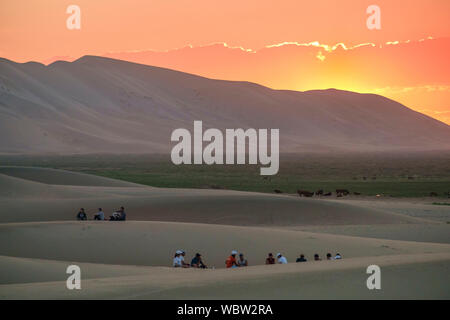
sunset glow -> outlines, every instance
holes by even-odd
[[[122,1],[90,0],[59,1],[47,0],[7,0],[0,3],[0,57],[19,62],[36,61],[48,64],[58,60],[72,61],[84,55],[98,55],[175,69],[217,79],[251,81],[277,89],[306,90],[332,88],[380,94],[400,102],[413,109],[450,124],[450,63],[448,58],[450,51],[450,1],[446,0],[376,1],[381,10],[381,30],[369,30],[366,26],[366,9],[373,2],[323,0],[310,2],[294,0],[275,2],[266,0],[228,1],[157,0],[153,1],[135,0]],[[67,8],[72,3],[81,8],[81,30],[66,29]]]

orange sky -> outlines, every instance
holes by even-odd
[[[450,34],[450,0],[371,0],[317,0],[313,1],[287,0],[230,0],[226,1],[202,0],[0,0],[0,56],[19,62],[29,61],[52,62],[55,58],[71,60],[86,54],[104,55],[168,67],[216,78],[254,81],[274,88],[301,90],[332,87],[363,92],[375,92],[386,96],[450,124],[449,38]],[[76,3],[81,9],[81,30],[67,30],[66,25],[66,7]],[[366,26],[366,7],[376,3],[381,9],[381,30],[368,30]],[[348,50],[339,47],[334,51],[318,45],[306,47],[296,45],[270,46],[287,42],[302,44],[316,42],[322,45],[332,46],[344,42],[346,49],[365,43],[375,44]],[[387,46],[386,42],[401,41]],[[230,47],[241,47],[248,51]]]

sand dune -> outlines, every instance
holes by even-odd
[[[434,200],[426,199],[407,199],[385,198],[381,201],[373,201],[373,199],[368,199],[364,200],[360,199],[353,199],[349,200],[343,199],[338,201],[341,203],[348,203],[363,208],[372,208],[382,210],[388,210],[389,212],[396,213],[408,216],[444,222],[450,221],[450,206],[443,206],[433,205]],[[329,202],[336,202],[330,199]]]
[[[411,224],[394,224],[372,225],[326,225],[304,226],[288,226],[286,229],[316,232],[378,238],[385,239],[428,242],[446,243],[450,243],[450,207],[443,205],[441,206],[432,204],[429,199],[397,199],[393,198],[375,199],[367,199],[363,200],[356,199],[328,200],[325,201],[331,202],[348,203],[363,208],[373,208],[417,218],[426,219],[427,223]]]
[[[265,228],[138,221],[121,223],[99,222],[65,222],[0,224],[0,269],[5,276],[0,278],[0,298],[5,299],[17,298],[124,299],[244,299],[251,297],[255,299],[338,298],[449,298],[446,286],[450,264],[450,245],[352,237]],[[282,251],[291,263],[301,251],[309,258],[316,252],[322,253],[340,251],[345,257],[340,261],[312,261],[302,264],[295,264],[267,266],[262,265],[267,251]],[[203,252],[207,264],[221,267],[214,270],[173,269],[169,267],[173,251],[181,246],[190,254],[197,251]],[[378,264],[383,270],[383,290],[378,293],[370,292],[365,286],[365,268],[371,264]],[[251,267],[235,270],[223,269],[223,261],[231,248],[240,249],[247,254]],[[71,263],[81,266],[83,278],[81,291],[70,291],[65,288],[66,269]]]
[[[95,264],[77,262],[25,258],[5,256],[0,256],[0,281],[0,285],[8,284],[31,283],[55,281],[65,281],[68,276],[66,272],[68,266],[72,264],[78,265],[82,270],[82,275],[83,279],[92,279],[118,277],[134,275],[146,275],[150,272],[148,267],[121,265]]]
[[[91,218],[98,207],[102,207],[107,214],[121,206],[125,206],[128,212],[128,219],[135,220],[171,221],[236,225],[282,226],[305,225],[419,223],[421,220],[376,209],[369,209],[342,203],[320,201],[289,196],[222,190],[200,190],[152,188],[125,183],[126,187],[69,186],[43,184],[34,181],[52,181],[56,179],[53,175],[56,171],[45,169],[36,170],[15,168],[14,170],[8,169],[7,173],[22,177],[18,178],[0,174],[0,199],[3,210],[0,214],[0,222],[50,221],[55,220],[73,220],[80,207],[86,208]],[[61,170],[56,172],[58,182],[74,183],[74,175]],[[85,180],[91,184],[106,183],[110,181],[102,178],[93,177]],[[82,174],[82,178],[75,181],[79,183],[87,176]],[[32,181],[24,180],[29,177]],[[23,201],[16,201],[19,197]]]
[[[316,252],[323,256],[328,252],[334,253],[339,252],[347,258],[356,257],[424,253],[450,252],[450,245],[429,243],[408,242],[380,239],[371,239],[296,231],[278,230],[271,228],[261,228],[182,223],[131,221],[123,223],[97,222],[63,222],[4,224],[0,225],[0,255],[57,260],[69,260],[94,263],[131,265],[170,266],[174,251],[183,247],[190,259],[197,252],[204,254],[206,263],[219,268],[224,267],[224,262],[230,251],[236,249],[244,252],[252,265],[263,264],[268,252],[283,252],[291,262],[302,252],[311,258]]]
[[[61,170],[0,167],[0,299],[28,298],[33,299],[234,299],[365,298],[449,298],[450,243],[433,243],[446,237],[446,225],[432,220],[420,219],[403,214],[401,210],[391,213],[388,206],[372,208],[358,203],[305,199],[284,195],[274,195],[222,190],[195,190],[154,188],[112,181],[97,177],[73,174]],[[103,206],[107,212],[120,205],[125,205],[132,221],[120,222],[98,221],[73,221],[77,209],[83,205],[91,215],[96,207]],[[183,270],[170,267],[174,251],[181,248],[186,250],[188,260],[197,252],[201,252],[207,264],[217,268],[205,270]],[[383,290],[375,293],[367,289],[365,268],[372,263],[382,267]],[[82,291],[70,291],[65,288],[66,269],[69,264],[78,264],[82,270]],[[246,254],[251,267],[235,270],[224,269],[224,261],[232,248]],[[291,263],[302,252],[310,259],[317,252],[323,257],[327,252],[340,252],[345,258],[340,261],[312,261],[302,264]],[[288,265],[264,266],[264,260],[268,252],[281,252],[290,260]],[[405,234],[391,240],[384,239],[399,230],[404,233],[412,230],[418,234],[430,226],[440,236]],[[337,235],[332,232],[354,235]]]
[[[168,153],[172,147],[169,141],[172,131],[177,128],[192,128],[194,120],[202,120],[205,127],[224,128],[280,128],[280,147],[282,152],[301,152],[343,150],[385,151],[390,150],[439,150],[450,149],[450,126],[419,113],[391,100],[377,95],[331,90],[302,92],[274,90],[253,83],[214,80],[176,71],[94,56],[87,56],[72,62],[56,62],[48,66],[36,63],[19,64],[0,58],[0,137],[0,153],[55,153],[64,154],[108,152],[113,153]]]
[[[324,233],[371,238],[398,240],[425,242],[444,243],[450,244],[450,225],[445,223],[428,223],[424,224],[399,224],[367,225],[346,225],[300,226],[286,227],[287,229],[319,233]]]
[[[85,299],[249,299],[297,299],[326,298],[339,299],[434,298],[449,298],[449,292],[444,284],[449,282],[450,253],[445,253],[434,254],[382,256],[347,259],[339,261],[325,261],[283,265],[259,266],[237,269],[196,270],[192,269],[179,269],[156,267],[133,267],[115,266],[112,270],[108,265],[80,264],[87,276],[82,282],[82,290],[67,290],[63,278],[64,270],[60,262],[48,261],[31,261],[35,265],[26,271],[34,270],[39,278],[46,282],[4,284],[0,285],[0,299],[7,299]],[[380,265],[383,273],[382,291],[369,291],[366,287],[366,267],[372,264]],[[37,271],[43,269],[57,270],[59,274],[52,276],[59,280],[47,281],[49,276]],[[99,270],[110,277],[89,278]],[[0,257],[0,266],[4,266],[10,258]],[[130,272],[127,276],[117,275],[123,272]],[[30,263],[30,261],[22,259],[21,263]]]

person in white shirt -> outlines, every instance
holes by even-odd
[[[104,220],[104,211],[103,213],[102,208],[98,208],[98,212],[94,215],[94,220]]]
[[[285,257],[280,253],[277,254],[278,263],[281,264],[286,264],[288,263],[286,257]]]
[[[182,260],[180,259],[181,253],[179,250],[177,250],[173,259],[173,267],[182,267],[182,262],[181,262]]]
[[[334,259],[337,260],[342,259],[342,256],[338,253],[337,253]]]
[[[185,251],[184,250],[180,250],[180,256],[179,256],[181,263],[182,267],[187,268],[191,267],[190,266],[190,264],[186,263],[184,259],[185,255]]]

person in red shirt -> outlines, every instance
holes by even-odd
[[[238,265],[236,259],[237,251],[235,250],[233,250],[230,255],[225,262],[226,266],[226,268],[233,268],[238,267]]]

